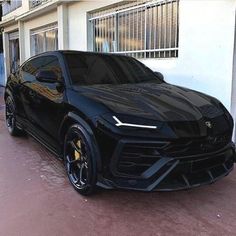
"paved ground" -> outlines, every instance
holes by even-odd
[[[43,147],[31,138],[13,138],[8,135],[4,123],[4,111],[1,106],[3,103],[0,97],[0,236],[11,236],[18,235],[27,236],[82,235],[179,235],[236,235],[236,171],[222,180],[212,185],[188,191],[169,193],[146,193],[127,191],[100,191],[94,196],[87,198],[81,196],[74,191],[68,182],[62,163],[58,160]]]

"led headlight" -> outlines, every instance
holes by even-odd
[[[151,129],[155,129],[159,128],[157,126],[145,125],[136,124],[130,123],[124,123],[121,121],[115,116],[113,116],[113,119],[117,122],[116,125],[116,126],[121,127],[119,126],[133,127],[142,128]]]

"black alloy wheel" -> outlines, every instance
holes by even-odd
[[[77,192],[83,195],[89,195],[95,190],[97,177],[96,164],[95,158],[93,154],[92,146],[88,135],[86,131],[81,126],[77,125],[72,125],[69,129],[65,139],[65,147],[64,158],[67,174],[71,183]]]
[[[9,95],[6,99],[6,106],[5,111],[6,125],[9,132],[12,136],[18,136],[23,134],[23,131],[16,126],[15,106],[13,100]]]

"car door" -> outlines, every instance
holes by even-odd
[[[20,83],[19,89],[20,93],[19,91],[20,100],[22,104],[21,114],[20,115],[23,120],[24,124],[24,126],[28,127],[30,130],[34,131],[34,129],[32,129],[32,125],[35,125],[34,116],[34,112],[33,112],[36,100],[34,89],[34,88],[36,81],[35,75],[37,71],[38,64],[37,63],[38,59],[32,59],[27,62],[20,68],[19,73],[19,85]]]
[[[64,116],[64,90],[58,87],[58,82],[62,82],[63,79],[61,66],[57,56],[53,55],[47,55],[38,57],[27,63],[23,69],[22,75],[24,82],[21,89],[22,93],[22,98],[24,101],[25,112],[27,117],[30,124],[29,126],[33,126],[31,130],[37,137],[50,144],[53,148],[58,149],[58,144],[57,140],[59,127],[62,120]],[[36,75],[40,70],[49,71],[53,71],[57,76],[55,83],[51,83],[41,82],[36,79]]]

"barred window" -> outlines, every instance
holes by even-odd
[[[4,16],[8,14],[13,11],[22,6],[22,0],[13,0],[9,1],[9,0],[8,1],[4,0],[6,1],[1,1],[2,3],[1,2],[2,6],[2,15]]]
[[[130,3],[104,10],[89,13],[89,21],[92,32],[92,42],[93,50],[97,52],[113,52],[133,56],[137,58],[165,58],[178,57],[178,18],[179,0],[166,0],[162,1],[150,1]]]

